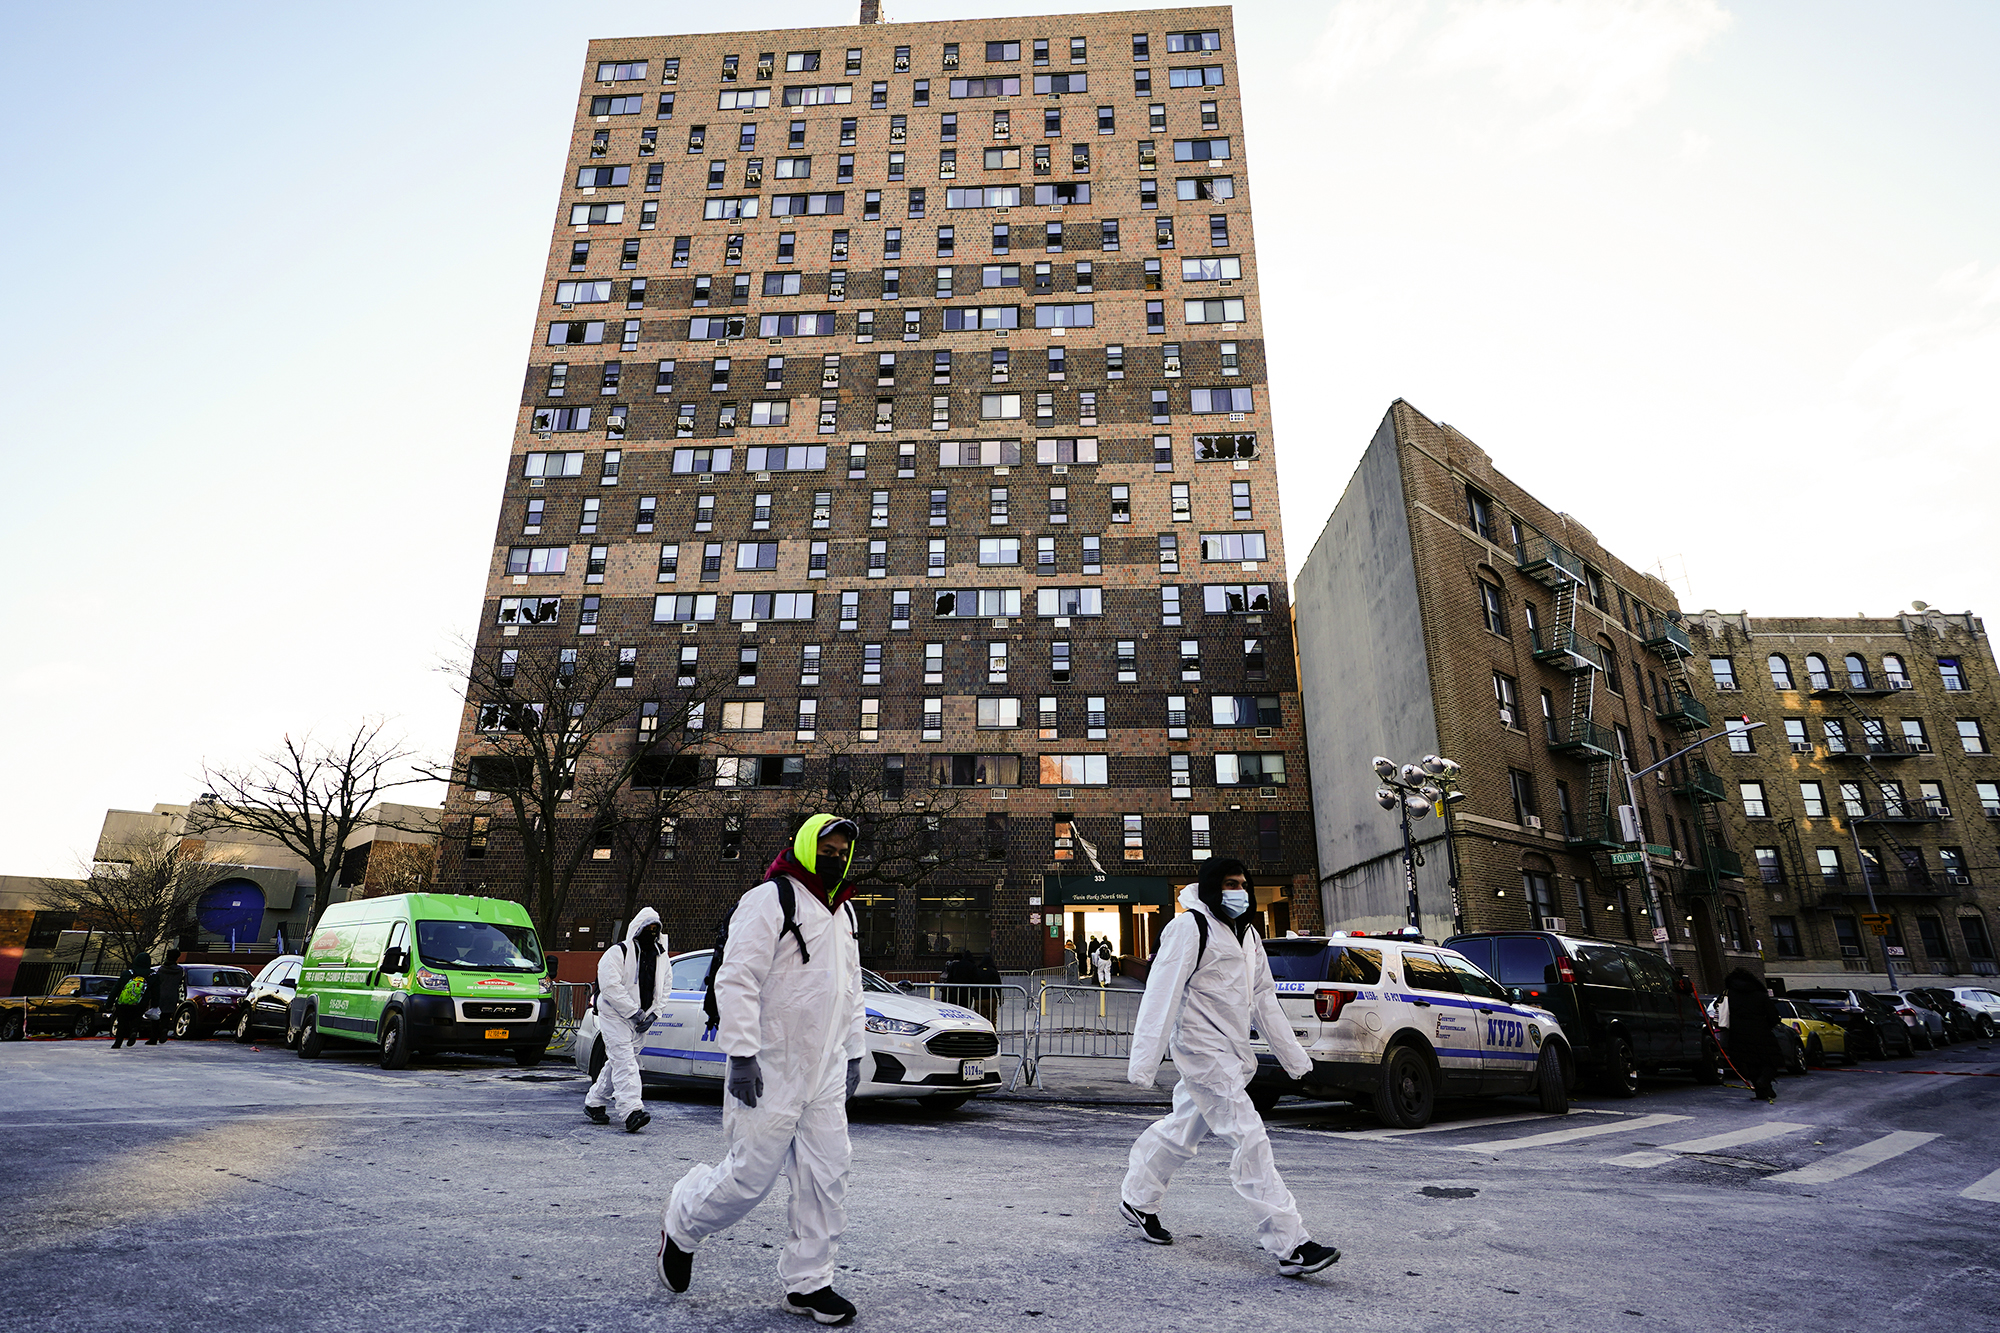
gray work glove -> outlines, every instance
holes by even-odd
[[[746,1107],[754,1109],[764,1088],[764,1084],[756,1056],[730,1056],[726,1083],[727,1091]]]
[[[632,1017],[632,1022],[636,1030],[642,1033],[648,1031],[657,1018],[656,1012],[650,1011],[640,1011]]]
[[[854,1058],[847,1061],[846,1080],[846,1098],[851,1099],[855,1096],[860,1080],[860,1068],[861,1062],[859,1058]]]

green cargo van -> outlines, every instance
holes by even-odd
[[[290,1015],[291,1039],[302,1059],[316,1058],[330,1041],[375,1046],[384,1069],[403,1068],[414,1053],[450,1051],[508,1052],[523,1066],[534,1066],[542,1057],[554,1028],[553,959],[546,959],[530,919],[521,904],[476,896],[421,893],[385,896],[335,904],[325,911],[308,942]]]

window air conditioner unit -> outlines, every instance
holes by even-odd
[[[1810,741],[1795,741],[1791,743],[1792,753],[1809,755],[1813,753],[1814,747]]]
[[[1841,945],[1841,955],[1845,958],[1857,958],[1861,956],[1861,950],[1859,946],[1851,945]]]
[[[1525,816],[1524,822],[1526,827],[1536,830],[1540,830],[1543,826],[1543,820],[1537,815],[1530,814]]]
[[[1056,791],[1056,799],[1066,801],[1075,799],[1075,792],[1073,788],[1065,787],[1059,787]]]
[[[1953,817],[1949,806],[1935,803],[1931,803],[1927,807],[1928,813],[1933,817],[1939,819],[1949,819]]]
[[[1949,883],[1956,885],[1967,885],[1971,883],[1969,874],[1961,872],[1949,872],[1946,877]]]
[[[1278,788],[1274,787],[1264,787],[1259,789],[1259,793],[1260,798],[1276,798],[1279,793]]]
[[[1932,749],[1926,740],[1912,739],[1908,742],[1912,753],[1929,753]]]
[[[1274,729],[1267,727],[1260,727],[1255,729],[1254,733],[1255,739],[1271,739],[1274,734]]]
[[[1541,918],[1542,926],[1544,930],[1560,933],[1566,933],[1567,926],[1565,918],[1545,916]]]

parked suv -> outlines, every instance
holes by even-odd
[[[1847,1052],[1856,1059],[1883,1059],[1893,1055],[1906,1057],[1914,1053],[1915,1044],[1911,1029],[1897,1013],[1894,1003],[1873,993],[1847,989],[1811,988],[1786,991],[1786,999],[1809,1004],[1847,1031]]]
[[[1942,1018],[1946,1041],[1969,1040],[1979,1035],[1978,1016],[1947,989],[1936,987],[1917,987],[1904,992],[1913,1004],[1936,1013]]]
[[[1248,1090],[1254,1105],[1266,1111],[1285,1093],[1370,1104],[1385,1123],[1404,1129],[1428,1124],[1437,1096],[1533,1093],[1546,1113],[1566,1113],[1574,1069],[1563,1027],[1547,1009],[1513,995],[1460,954],[1412,935],[1345,935],[1265,940],[1279,1001],[1313,1064],[1307,1075],[1293,1081],[1259,1039],[1258,1066]]]
[[[183,966],[183,984],[181,998],[173,1019],[173,1033],[177,1038],[199,1040],[208,1038],[219,1028],[233,1026],[252,980],[248,972],[238,967],[193,964]]]
[[[1722,1080],[1719,1054],[1692,982],[1655,952],[1628,943],[1540,931],[1482,931],[1452,937],[1445,942],[1525,1001],[1553,1011],[1572,1046],[1580,1070],[1602,1082],[1613,1095],[1629,1097],[1637,1094],[1640,1074],[1671,1068],[1688,1072],[1700,1083],[1713,1086]]]
[[[1989,989],[1976,987],[1949,987],[1947,992],[1972,1011],[1978,1027],[1978,1036],[1991,1038],[2000,1028],[2000,995]]]
[[[1943,1015],[1907,992],[1883,991],[1875,993],[1892,1003],[1899,1017],[1911,1028],[1913,1040],[1918,1050],[1931,1050],[1948,1043],[1949,1035]]]

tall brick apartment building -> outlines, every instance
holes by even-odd
[[[1712,711],[1767,724],[1712,747],[1732,843],[1741,853],[1751,919],[1770,971],[1796,985],[1883,985],[1885,958],[1901,985],[1958,984],[1934,978],[1995,976],[1994,918],[2000,898],[2000,678],[1983,624],[1970,613],[1948,615],[1929,608],[1891,618],[1770,618],[1706,611],[1689,619],[1700,685]],[[1867,927],[1873,912],[1887,919],[1880,937]]]
[[[1002,967],[1041,967],[1087,931],[1142,957],[1199,857],[1226,848],[1256,865],[1267,929],[1317,925],[1315,880],[1231,9],[1209,8],[619,39],[590,44],[507,473],[477,648],[483,655],[614,641],[627,655],[633,712],[692,663],[739,665],[743,684],[707,716],[725,729],[690,778],[741,803],[684,820],[644,886],[678,940],[704,940],[786,837],[781,790],[829,759],[893,773],[912,810],[953,788],[955,817],[982,829],[990,863],[862,898],[864,955],[876,967],[931,968],[957,947],[991,948]],[[509,892],[520,859],[485,792],[454,785],[448,803],[445,881]],[[615,866],[597,859],[570,904],[557,943],[586,948],[616,918]],[[478,755],[497,716],[469,700],[459,760]]]
[[[1609,553],[1576,519],[1548,507],[1509,480],[1471,439],[1400,401],[1393,404],[1301,571],[1295,600],[1326,919],[1337,927],[1396,928],[1406,920],[1400,823],[1375,802],[1374,754],[1407,763],[1434,752],[1460,761],[1465,799],[1453,806],[1450,845],[1437,818],[1415,825],[1426,863],[1418,873],[1424,932],[1545,925],[1653,945],[1662,931],[1677,963],[1712,987],[1731,966],[1756,959],[1744,922],[1750,907],[1715,801],[1704,798],[1717,779],[1697,763],[1679,762],[1640,782],[1636,801],[1650,863],[1612,862],[1626,847],[1614,811],[1626,801],[1620,755],[1640,770],[1705,734],[1710,724],[1686,668],[1690,645],[1672,590]],[[1448,885],[1455,858],[1459,888]]]
[[[1326,920],[1336,927],[1395,928],[1406,915],[1400,824],[1376,804],[1375,753],[1406,763],[1435,752],[1460,760],[1465,800],[1453,807],[1450,846],[1439,819],[1419,820],[1421,906],[1427,935],[1453,929],[1452,852],[1460,873],[1455,909],[1464,929],[1544,926],[1656,945],[1661,931],[1675,960],[1710,991],[1737,964],[1806,985],[1861,972],[1850,984],[1881,987],[1884,943],[1900,975],[1994,975],[1992,915],[2000,905],[2000,673],[1979,620],[1931,611],[1889,619],[1767,619],[1680,610],[1669,587],[1615,558],[1580,524],[1516,487],[1469,438],[1400,401],[1392,406],[1299,576],[1296,605]],[[1626,799],[1623,766],[1640,771],[1704,737],[1713,741],[1635,784],[1646,862],[1641,865],[1614,815]],[[1891,933],[1873,938],[1863,923],[1869,887]]]

